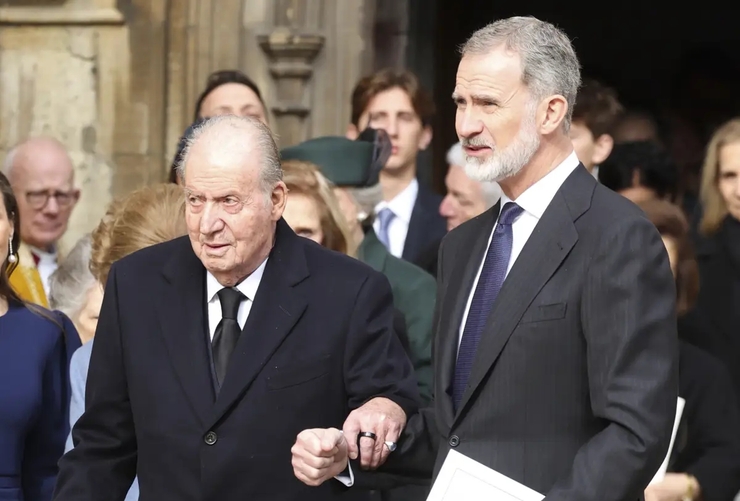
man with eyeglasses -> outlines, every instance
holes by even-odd
[[[19,266],[11,277],[11,284],[24,300],[48,307],[48,279],[57,267],[58,242],[66,231],[71,213],[79,198],[79,190],[75,188],[73,166],[65,147],[56,140],[48,138],[31,138],[14,147],[7,156],[3,165],[3,171],[10,181],[18,201],[20,215],[22,244],[19,250]]]

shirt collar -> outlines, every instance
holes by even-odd
[[[263,276],[266,265],[268,259],[265,259],[255,271],[237,285],[236,288],[250,300],[254,301],[262,276]],[[207,298],[209,304],[216,299],[216,296],[219,291],[224,288],[210,272],[207,272],[206,280],[207,292]]]
[[[378,204],[375,209],[376,213],[386,207],[390,209],[397,218],[408,224],[410,221],[413,210],[419,190],[418,180],[414,178],[409,185],[391,200],[387,202],[383,201]]]
[[[29,248],[32,254],[36,256],[39,260],[43,261],[56,262],[57,256],[57,252],[56,247],[52,247],[52,252],[48,252],[35,247],[29,245]]]
[[[580,164],[574,151],[565,160],[546,175],[531,186],[526,190],[517,198],[516,203],[525,211],[538,219],[540,219],[557,192],[568,177]],[[508,202],[512,201],[509,197],[502,193],[501,200],[501,208]]]

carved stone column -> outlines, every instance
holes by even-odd
[[[309,84],[314,72],[313,63],[325,44],[325,36],[320,31],[318,22],[323,8],[323,0],[279,0],[274,5],[274,26],[270,32],[257,37],[260,46],[268,58],[268,67],[275,84],[271,109],[276,122],[274,129],[280,139],[280,146],[284,147],[298,143],[309,137],[309,126],[308,119],[312,108],[309,91]]]
[[[279,136],[281,147],[292,145],[305,140],[308,136],[307,121],[311,108],[307,95],[308,83],[313,73],[312,62],[324,46],[324,36],[317,34],[294,34],[290,29],[280,27],[270,34],[259,36],[259,44],[270,59],[269,70],[275,82],[276,101],[272,104],[271,109],[276,119],[275,129]]]

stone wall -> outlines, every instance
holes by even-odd
[[[249,74],[263,90],[269,106],[271,124],[283,147],[313,136],[344,133],[349,115],[349,94],[357,79],[374,68],[373,34],[376,2],[365,0],[0,0],[0,161],[11,147],[29,136],[46,135],[58,138],[69,148],[82,194],[63,244],[66,248],[96,225],[110,200],[148,183],[164,181],[180,134],[193,118],[193,105],[208,74],[217,69],[238,68]]]

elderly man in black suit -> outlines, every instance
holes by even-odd
[[[496,206],[451,231],[441,244],[434,346],[435,406],[410,419],[398,447],[382,468],[389,473],[423,476],[438,472],[449,450],[455,450],[545,495],[547,501],[631,501],[639,499],[667,453],[676,409],[678,384],[675,288],[668,258],[658,231],[634,204],[597,183],[576,157],[567,132],[580,79],[579,62],[567,36],[551,24],[529,17],[517,17],[494,22],[476,32],[463,47],[453,97],[457,107],[456,128],[466,153],[468,174],[481,181],[498,181],[504,194]],[[335,430],[314,430],[300,435],[294,449],[296,475],[318,485],[343,466],[348,448],[354,457],[355,447],[347,432],[368,425],[358,413],[345,422],[343,435]],[[357,482],[386,480],[379,473]],[[332,451],[320,447],[319,439],[336,446]]]
[[[137,473],[142,500],[295,500],[366,499],[369,493],[350,488],[354,475],[349,469],[318,490],[308,488],[293,476],[290,449],[298,433],[305,428],[341,426],[349,413],[360,406],[370,419],[385,425],[368,429],[394,441],[405,422],[405,414],[414,411],[418,397],[412,366],[393,331],[393,301],[388,279],[358,261],[329,251],[293,233],[281,217],[287,196],[276,145],[268,128],[255,119],[226,116],[209,119],[194,130],[185,147],[180,172],[187,199],[186,216],[189,236],[145,249],[114,264],[109,275],[89,369],[85,412],[72,431],[75,448],[61,459],[55,501],[121,501]]]

